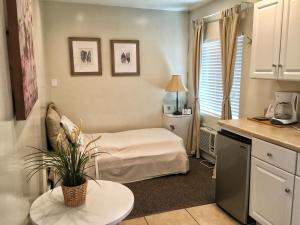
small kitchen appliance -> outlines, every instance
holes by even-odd
[[[271,104],[268,109],[266,116],[267,117],[271,119],[271,123],[281,125],[286,125],[296,123],[298,122],[298,112],[300,96],[300,93],[292,92],[275,92],[275,103]]]

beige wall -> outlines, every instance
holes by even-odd
[[[58,79],[58,88],[51,88],[51,98],[65,114],[75,121],[83,120],[85,132],[103,131],[115,131],[135,128],[156,127],[161,126],[162,108],[163,102],[174,103],[170,98],[174,99],[174,95],[166,94],[164,89],[170,78],[170,73],[178,73],[186,76],[187,70],[188,20],[188,13],[111,7],[95,5],[72,4],[48,2],[43,2],[42,7],[45,20],[45,49],[47,61],[47,77]],[[102,41],[102,54],[103,76],[91,76],[71,77],[70,72],[68,45],[67,39],[72,36],[100,37]],[[141,75],[137,77],[112,77],[110,69],[110,50],[109,39],[138,39],[140,43]]]
[[[30,115],[26,121],[15,121],[13,115],[9,71],[8,62],[5,30],[4,9],[3,0],[0,3],[0,91],[0,182],[0,224],[8,224],[12,225],[23,224],[27,224],[28,214],[30,201],[36,197],[40,193],[41,187],[41,179],[37,176],[27,184],[25,178],[23,156],[30,152],[26,148],[28,145],[40,147],[45,145],[43,116],[44,118],[44,108],[47,97],[46,79],[43,70],[42,37],[41,33],[40,12],[38,0],[34,0],[34,44],[37,62],[38,81],[39,89],[39,100]]]
[[[283,90],[286,91],[300,91],[300,82],[275,81],[267,80],[258,80],[249,78],[249,69],[251,50],[251,46],[246,44],[247,40],[245,40],[244,49],[243,64],[242,75],[241,88],[240,109],[240,113],[241,117],[258,116],[262,116],[265,108],[274,100],[274,92]],[[192,44],[193,30],[191,25],[193,19],[203,17],[233,6],[233,5],[242,2],[239,0],[218,0],[203,7],[193,10],[190,15],[190,42]],[[243,19],[242,25],[242,29],[245,35],[251,37],[252,35],[252,17],[253,13],[251,9],[248,13],[247,19]],[[203,115],[204,120],[203,122],[207,125],[212,127],[217,128],[217,124],[218,118],[210,117],[212,116]],[[192,71],[191,68],[191,64],[189,62],[189,75]],[[189,86],[189,89],[191,89],[191,78],[188,82]],[[190,53],[192,51],[192,47],[190,43]],[[189,95],[189,102],[191,102],[191,95]]]

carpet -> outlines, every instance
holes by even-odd
[[[207,204],[215,202],[215,180],[212,179],[212,170],[202,165],[199,159],[190,158],[190,171],[186,174],[171,175],[137,182],[125,184],[133,193],[135,197],[135,204],[133,210],[127,219],[135,218],[167,211],[185,208]]]

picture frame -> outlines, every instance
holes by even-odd
[[[33,39],[33,17],[32,0],[10,0],[6,1],[7,13],[7,34],[8,52],[10,71],[11,84],[13,97],[14,111],[17,120],[26,120],[28,117],[38,99],[38,91],[36,66]]]
[[[165,105],[167,104],[163,105],[163,113],[166,114],[171,114],[175,112],[176,110],[176,106],[174,105]]]
[[[192,113],[192,108],[190,107],[188,108],[186,108],[182,109],[182,115],[191,115]]]
[[[70,67],[71,75],[75,76],[94,75],[102,75],[102,71],[101,48],[101,39],[92,37],[68,37],[69,44],[70,62]]]
[[[112,76],[139,76],[140,74],[140,57],[139,44],[139,40],[112,40],[110,41],[111,51],[111,64]]]

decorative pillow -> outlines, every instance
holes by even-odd
[[[61,137],[63,141],[63,147],[67,147],[69,143],[67,138],[62,127],[61,128],[60,121],[61,117],[59,112],[58,111],[56,106],[52,103],[48,105],[48,107],[46,117],[46,124],[47,136],[51,146],[53,150],[57,151],[58,149],[58,143],[57,139],[59,134],[61,134]]]
[[[61,118],[61,113],[58,108],[55,104],[56,103],[51,102],[50,104],[49,102],[48,109],[51,108],[56,111],[59,115]]]
[[[67,136],[70,142],[72,142],[74,144],[79,144],[80,146],[84,145],[84,138],[82,132],[80,132],[79,137],[78,143],[75,143],[75,142],[74,138],[72,134],[74,130],[74,129],[78,129],[78,126],[76,125],[69,119],[65,116],[63,115],[61,118],[60,122],[62,126],[64,129],[65,133]]]

